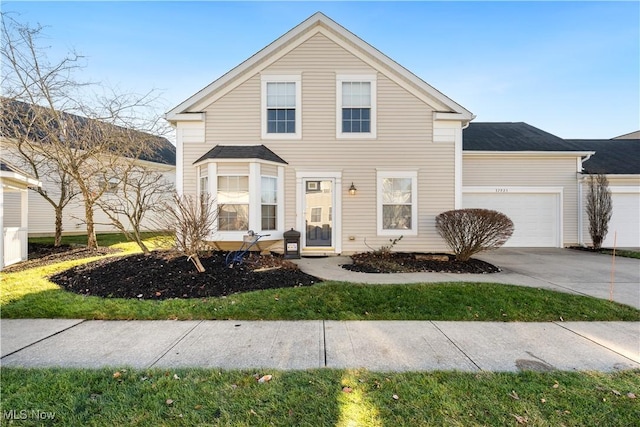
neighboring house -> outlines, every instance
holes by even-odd
[[[609,231],[603,243],[603,247],[623,247],[640,248],[640,139],[637,135],[634,139],[620,137],[609,140],[566,140],[570,144],[596,152],[584,164],[584,174],[580,177],[582,196],[586,197],[588,187],[587,180],[587,174],[595,174],[602,173],[606,175],[612,195],[613,212],[609,225]],[[581,244],[592,244],[588,228],[588,219],[585,214],[583,222]],[[633,134],[638,135],[638,131]]]
[[[28,244],[27,239],[29,202],[28,191],[29,187],[40,186],[40,182],[4,159],[0,157],[0,229],[4,235],[0,249],[0,271],[6,266],[28,259]],[[13,194],[17,195],[15,202],[11,200]]]
[[[237,246],[248,230],[271,235],[264,240],[280,244],[284,232],[292,228],[300,230],[302,255],[345,254],[378,248],[403,235],[398,251],[442,251],[448,249],[435,228],[435,217],[443,211],[465,207],[488,207],[503,211],[514,219],[516,229],[509,246],[563,247],[581,242],[579,177],[583,161],[595,153],[590,149],[577,147],[527,124],[471,123],[475,115],[321,13],[317,13],[167,113],[166,118],[176,129],[177,154],[176,183],[179,194],[209,193],[221,209],[216,229],[209,238],[222,248]]]
[[[152,138],[157,141],[156,150],[140,158],[138,163],[163,174],[163,179],[171,183],[175,183],[175,146],[164,138],[149,134],[139,133],[144,137]],[[30,209],[28,214],[29,230],[29,236],[33,237],[54,235],[55,229],[55,215],[53,207],[39,194],[35,191],[28,191]],[[63,210],[63,235],[86,234],[86,230],[84,221],[85,213],[84,201],[81,194],[77,194],[71,202]],[[59,197],[60,187],[56,179],[57,175],[53,169],[45,169],[56,167],[50,164],[42,164],[40,172],[42,189],[55,200]],[[1,138],[2,146],[2,155],[14,164],[21,165],[25,162],[16,152],[11,139],[4,134]],[[115,232],[119,231],[110,223],[109,218],[96,206],[94,210],[95,232]],[[20,195],[16,194],[6,194],[5,203],[18,204]],[[3,108],[9,108],[13,105],[17,105],[23,108],[30,108],[28,104],[16,103],[12,104],[3,99]],[[144,229],[157,229],[158,225],[146,220],[143,224]],[[114,191],[109,189],[105,194],[106,198]],[[33,136],[34,140],[38,140],[39,136],[36,131]],[[78,118],[82,120],[89,120],[84,118]],[[26,165],[21,167],[26,170]]]
[[[640,140],[565,140],[524,123],[473,123],[463,132],[464,148],[464,206],[490,208],[506,213],[516,225],[514,234],[505,246],[535,246],[550,247],[591,244],[585,207],[586,181],[587,174],[604,173],[609,180],[614,207],[608,235],[602,246],[611,247],[617,234],[617,247],[640,247]]]

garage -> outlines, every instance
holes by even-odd
[[[635,248],[640,247],[640,194],[637,189],[616,187],[612,187],[612,203],[613,207],[612,216],[609,224],[608,233],[603,243],[602,247],[614,247],[614,237],[616,247],[626,248],[624,247]]]
[[[561,198],[562,190],[555,188],[550,189],[528,188],[464,188],[463,193],[463,208],[482,208],[494,210],[504,213],[514,222],[514,232],[512,236],[506,243],[505,247],[561,247]]]

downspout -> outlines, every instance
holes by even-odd
[[[577,191],[578,199],[577,203],[578,213],[578,242],[580,246],[585,246],[584,235],[584,222],[583,187],[582,183],[583,179],[583,163],[590,159],[590,157],[595,153],[589,153],[584,157],[578,160],[577,165]]]

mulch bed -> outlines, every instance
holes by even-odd
[[[351,271],[370,273],[396,273],[421,272],[466,273],[480,274],[495,273],[501,271],[499,268],[489,263],[479,260],[473,258],[467,261],[457,261],[454,255],[448,254],[432,254],[412,253],[392,252],[384,254],[378,254],[371,252],[366,252],[352,255],[353,264],[346,264],[341,267]]]
[[[173,251],[155,251],[148,255],[141,254],[115,258],[111,257],[67,270],[51,277],[52,281],[67,290],[78,294],[112,298],[130,298],[150,300],[162,300],[172,298],[199,298],[224,296],[240,292],[288,287],[309,286],[321,280],[301,272],[295,264],[274,255],[263,256],[253,255],[245,263],[231,267],[225,267],[226,252],[214,252],[199,256],[206,272],[198,273],[192,262],[185,257]]]

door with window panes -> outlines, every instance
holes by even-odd
[[[320,247],[333,247],[333,214],[335,181],[332,179],[305,179],[303,183],[304,187],[304,198],[305,238],[305,247],[309,248]]]

